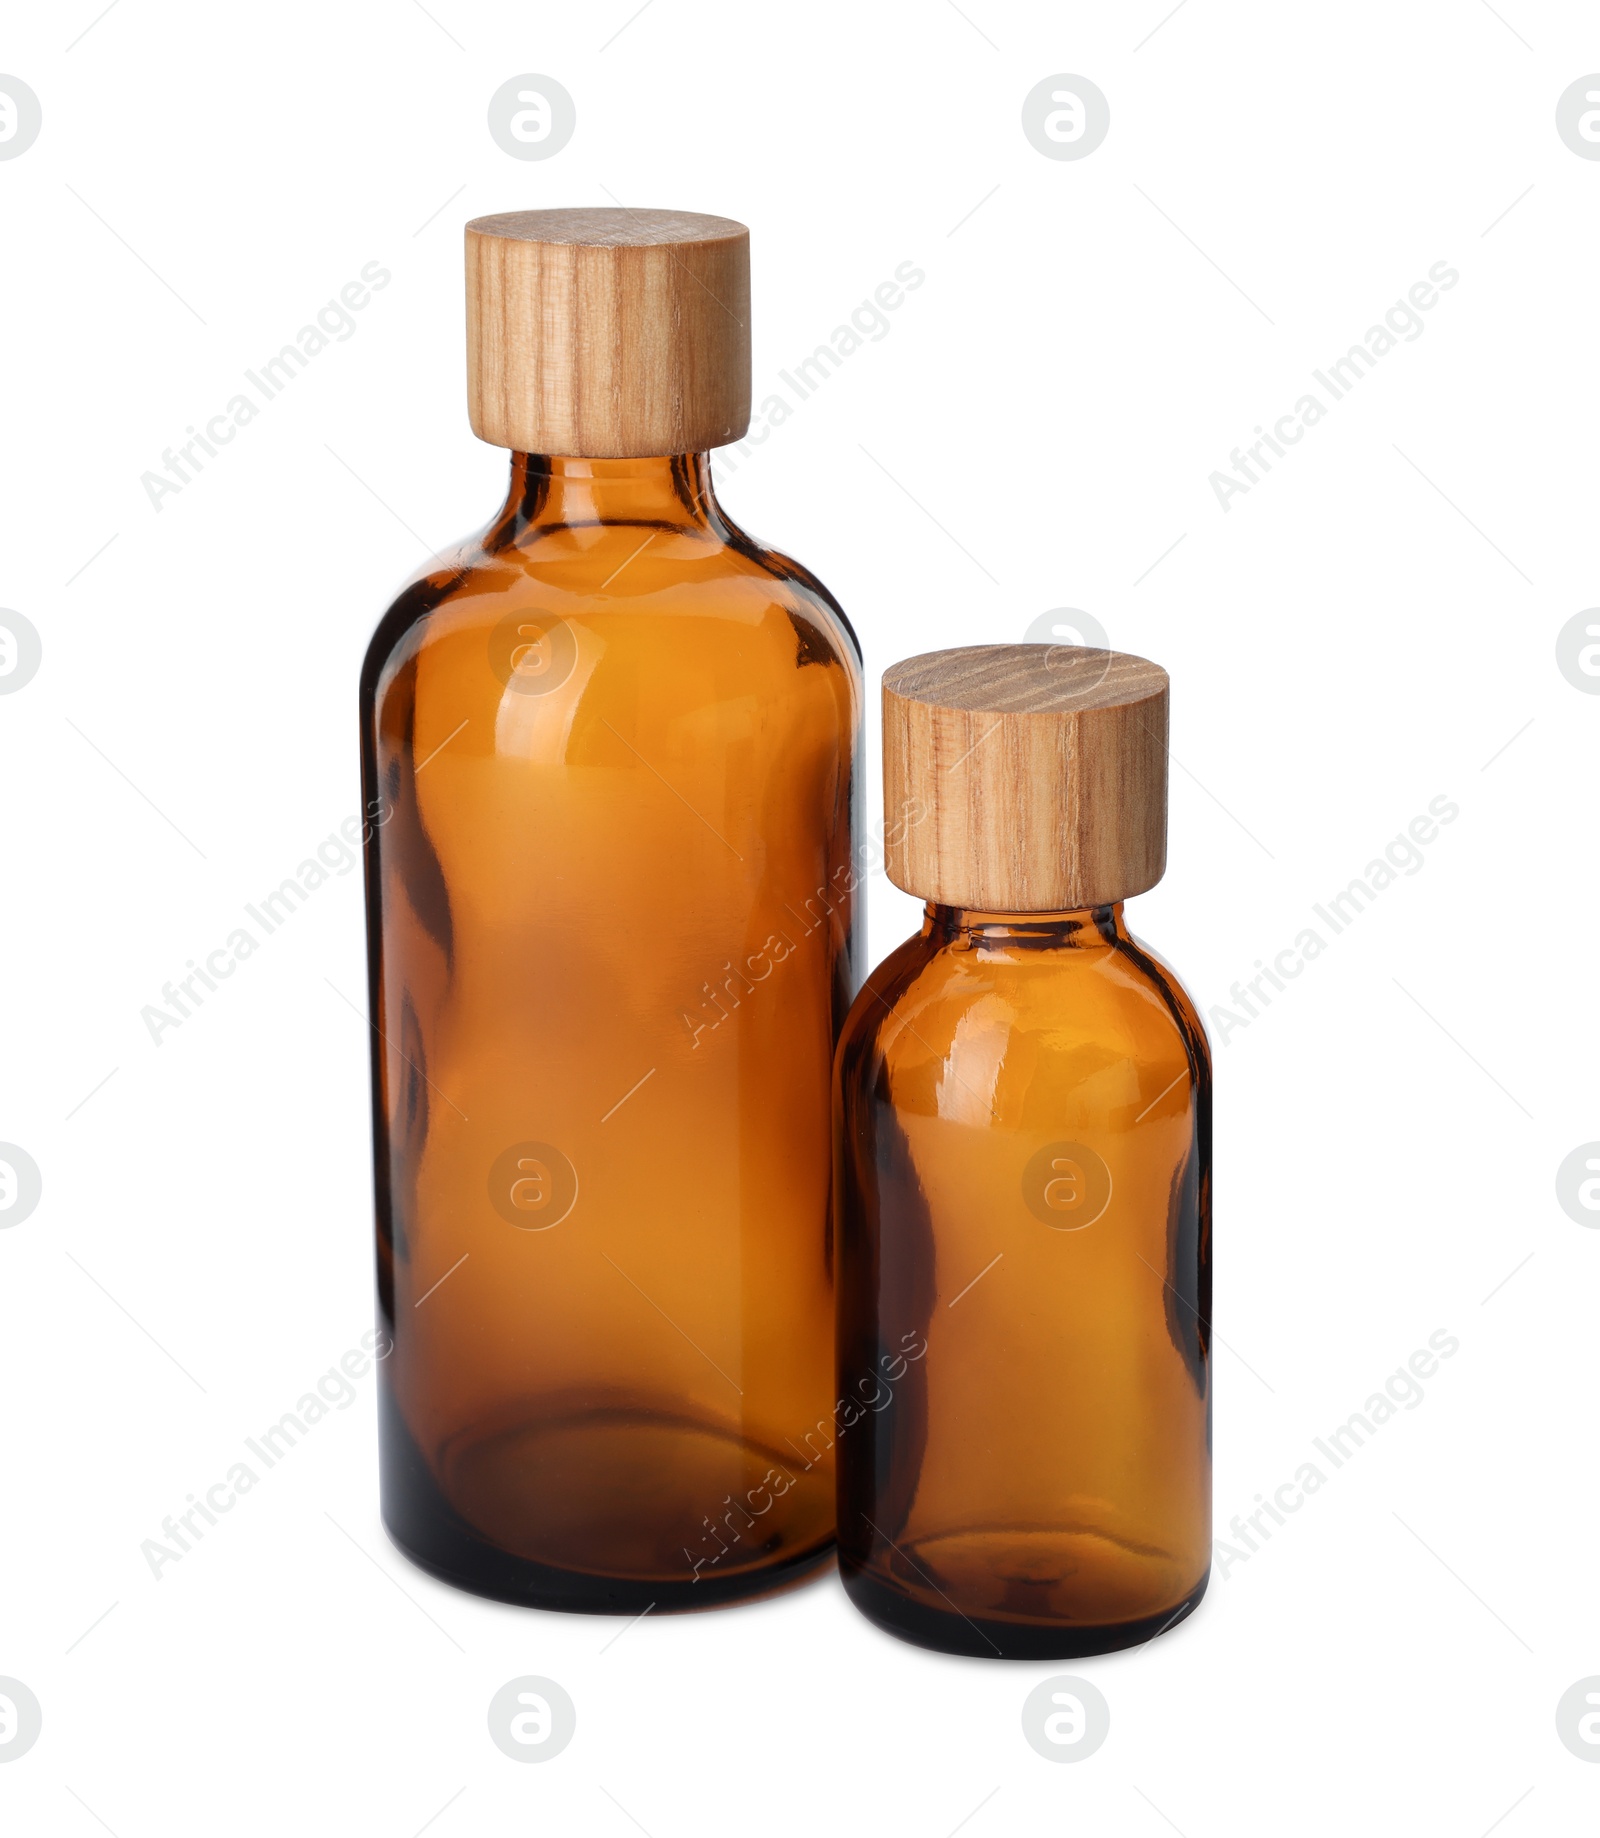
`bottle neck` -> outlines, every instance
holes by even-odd
[[[1034,913],[993,911],[956,907],[930,901],[925,904],[923,935],[940,944],[981,951],[1011,952],[1108,949],[1128,939],[1122,902],[1058,912]]]
[[[559,526],[634,524],[660,529],[722,533],[722,519],[713,495],[709,455],[705,452],[648,458],[605,459],[513,453],[508,497],[491,534],[504,542],[517,542],[524,534]]]

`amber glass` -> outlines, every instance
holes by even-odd
[[[845,1026],[836,1066],[840,1568],[856,1606],[893,1633],[944,1651],[1008,1659],[1068,1657],[1133,1645],[1176,1623],[1204,1594],[1210,1550],[1210,1062],[1198,1014],[1171,971],[1127,933],[1120,905],[1049,916],[976,913],[929,905],[924,927],[869,976]]]
[[[600,462],[514,455],[508,502],[485,533],[410,584],[376,630],[362,678],[379,1298],[394,1349],[381,1368],[384,1520],[397,1543],[426,1568],[479,1592],[542,1606],[606,1613],[695,1606],[760,1592],[817,1565],[833,1543],[832,1459],[807,1432],[831,1416],[832,1305],[828,1208],[830,1055],[858,977],[852,845],[861,690],[858,646],[842,612],[815,578],[730,525],[714,502],[706,456]]]

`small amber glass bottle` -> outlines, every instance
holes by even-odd
[[[900,663],[884,677],[884,768],[889,878],[928,901],[923,927],[868,977],[839,1042],[835,1081],[840,1567],[851,1599],[881,1627],[933,1649],[987,1657],[1044,1659],[1108,1651],[1150,1639],[1191,1611],[1207,1586],[1210,1533],[1210,1059],[1197,1010],[1171,970],[1127,932],[1121,902],[1157,882],[1165,864],[1167,674],[1141,658],[1079,648],[1008,645],[945,651]]]
[[[382,1364],[382,1510],[391,1536],[416,1561],[459,1586],[542,1607],[598,1612],[697,1607],[765,1590],[826,1560],[834,1538],[831,1457],[814,1436],[832,1412],[829,1081],[832,1048],[858,979],[852,838],[861,696],[859,649],[842,613],[819,581],[734,527],[714,500],[707,450],[744,434],[749,406],[748,233],[729,220],[648,210],[524,212],[467,226],[469,402],[475,432],[512,452],[509,496],[485,532],[413,580],[375,631],[362,677],[379,1307],[394,1348]]]

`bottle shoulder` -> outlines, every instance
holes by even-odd
[[[916,1066],[948,1065],[958,1072],[965,1059],[985,1066],[1070,1064],[1085,1068],[1100,1062],[1197,1057],[1209,1065],[1209,1050],[1197,1006],[1171,966],[1126,932],[1097,948],[1044,951],[973,948],[970,941],[947,942],[923,933],[906,941],[868,976],[847,1019],[840,1046],[840,1065],[846,1077],[869,1080]]]
[[[494,541],[492,527],[419,568],[377,622],[361,671],[364,698],[373,698],[403,665],[438,644],[492,643],[497,630],[518,631],[523,620],[566,624],[575,631],[590,631],[621,652],[641,644],[648,650],[661,622],[676,622],[683,638],[705,655],[748,656],[753,664],[766,647],[792,652],[795,665],[834,665],[850,679],[859,702],[863,682],[860,644],[843,610],[825,586],[802,565],[719,518],[718,528],[672,528],[629,522],[553,526],[549,531],[525,532],[516,542]]]

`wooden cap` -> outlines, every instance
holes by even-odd
[[[666,211],[607,208],[516,212],[471,220],[465,231],[469,416],[474,432],[485,441],[517,451],[602,458],[648,457],[701,451],[737,440],[747,432],[750,407],[749,252],[746,226],[721,217]]]
[[[925,654],[893,665],[883,677],[883,736],[887,874],[903,890],[940,904],[996,912],[1068,911],[1119,901],[1153,887],[1165,868],[1169,678],[1162,668],[1137,656],[1081,647],[1012,644],[968,647]]]

